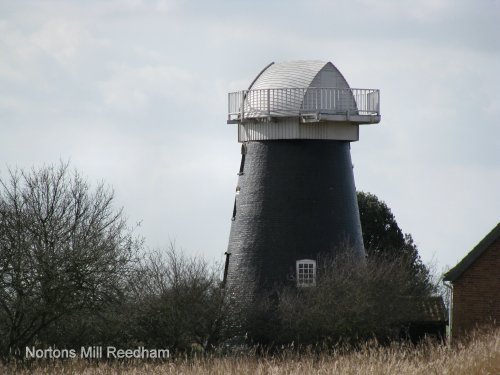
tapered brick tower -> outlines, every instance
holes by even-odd
[[[352,89],[339,71],[331,62],[313,61],[292,61],[268,65],[254,80],[248,90],[230,93],[228,123],[238,125],[238,141],[242,143],[241,160],[228,247],[226,255],[225,282],[234,306],[250,305],[259,293],[286,284],[302,287],[315,285],[318,256],[333,255],[347,248],[361,260],[365,256],[350,151],[350,143],[359,139],[359,124],[374,124],[380,122],[379,91],[370,89]]]

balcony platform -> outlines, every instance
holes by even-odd
[[[242,124],[248,122],[275,122],[283,119],[298,118],[301,123],[322,122],[335,122],[357,124],[375,124],[381,121],[379,90],[373,89],[327,88],[310,88],[292,88],[270,89],[246,90],[230,93],[228,97],[228,124]]]

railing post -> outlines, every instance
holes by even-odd
[[[241,91],[241,95],[240,114],[240,119],[243,120],[244,118],[244,105],[245,95],[245,91]]]
[[[377,95],[376,96],[377,100],[376,104],[377,103],[376,107],[377,113],[377,115],[380,115],[380,94],[379,90],[376,90]]]
[[[271,114],[270,109],[270,89],[267,89],[267,115],[269,119],[270,117],[270,112]]]

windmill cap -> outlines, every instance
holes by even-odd
[[[306,88],[310,87],[321,88],[349,88],[348,83],[338,69],[330,62],[315,60],[296,60],[269,64],[255,79],[250,86],[249,89],[253,90],[264,89],[291,88]]]

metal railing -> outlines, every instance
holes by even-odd
[[[322,114],[333,115],[337,114],[358,115],[379,115],[380,110],[379,101],[379,90],[375,89],[329,88],[281,88],[273,89],[244,90],[228,94],[228,120],[237,122],[247,119],[302,116],[310,114]]]

